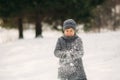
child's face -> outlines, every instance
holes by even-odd
[[[73,28],[69,28],[64,30],[64,35],[69,37],[74,36],[75,32],[75,30]]]

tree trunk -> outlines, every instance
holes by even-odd
[[[36,29],[36,39],[38,37],[42,37],[42,29],[41,18],[38,14],[36,17],[36,18],[35,31]]]
[[[116,7],[117,3],[115,2],[118,0],[115,0],[114,3],[114,11],[115,9],[114,14],[114,22],[113,27],[113,31],[116,31],[117,25],[116,23],[117,19],[116,21],[117,15],[117,14],[116,10],[117,12]]]
[[[19,39],[23,39],[23,20],[20,16],[20,18],[18,18],[18,27],[19,35]]]

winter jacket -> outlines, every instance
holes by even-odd
[[[72,57],[73,62],[77,70],[75,73],[75,75],[71,75],[69,78],[69,80],[73,80],[84,79],[86,78],[86,76],[83,65],[82,61],[83,53],[84,55],[83,44],[81,38],[79,36],[75,35],[76,36],[70,37],[62,36],[59,38],[58,39],[55,50],[54,51],[55,56],[59,58],[59,62],[60,64],[64,63],[68,53],[69,51],[72,53],[70,53]],[[61,75],[58,75],[60,79],[61,77],[62,79]]]

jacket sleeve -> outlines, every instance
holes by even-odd
[[[83,43],[80,37],[79,39],[78,37],[76,47],[73,51],[72,55],[74,59],[81,58],[82,58],[84,54]]]
[[[61,58],[66,56],[65,51],[62,50],[60,42],[60,37],[57,41],[56,48],[55,46],[54,54],[56,57]]]

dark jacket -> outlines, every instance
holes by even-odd
[[[60,59],[59,63],[61,64],[65,62],[64,61],[63,59],[65,59],[67,55],[66,51],[67,52],[68,51],[72,51],[71,55],[72,54],[73,61],[76,68],[77,68],[76,75],[72,76],[71,74],[70,80],[74,80],[87,78],[86,77],[86,75],[85,74],[83,65],[82,61],[83,53],[84,55],[83,44],[81,38],[76,35],[72,37],[61,36],[63,37],[58,38],[58,39],[55,50],[54,51],[55,56],[59,58]],[[58,75],[59,77],[61,76],[59,75]]]

